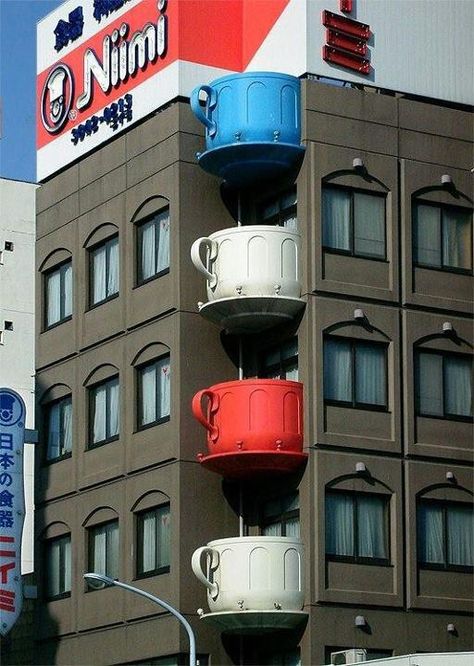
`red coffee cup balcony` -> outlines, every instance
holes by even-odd
[[[198,460],[206,467],[227,477],[249,478],[257,474],[292,472],[302,465],[307,456],[303,451],[303,386],[300,382],[272,379],[249,379],[220,383],[198,392],[193,398],[192,409],[195,417],[207,431],[208,454],[198,454]]]

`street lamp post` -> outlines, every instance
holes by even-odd
[[[184,616],[178,611],[166,602],[155,596],[145,591],[135,587],[101,574],[95,573],[85,573],[84,576],[87,582],[93,586],[93,580],[111,586],[116,586],[137,594],[146,598],[161,606],[168,611],[178,619],[184,627],[189,637],[189,666],[196,666],[196,658],[195,637],[191,626]]]

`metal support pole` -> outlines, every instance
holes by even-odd
[[[159,605],[169,612],[179,620],[184,627],[189,637],[189,654],[190,652],[189,662],[190,666],[196,666],[196,658],[195,637],[191,626],[184,616],[166,602],[155,596],[145,591],[135,587],[101,574],[93,573],[85,573],[84,577],[88,583],[91,581],[98,581],[107,585],[120,587],[144,597]]]

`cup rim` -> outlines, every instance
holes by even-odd
[[[274,542],[280,544],[294,545],[303,546],[302,538],[296,537],[268,536],[245,536],[241,537],[227,537],[210,541],[206,545],[206,547],[212,547],[218,545],[225,545],[232,542],[238,543],[248,543],[255,542],[257,545],[261,543],[269,543]]]

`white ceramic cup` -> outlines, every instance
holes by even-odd
[[[192,569],[197,578],[206,586],[209,609],[213,612],[248,610],[274,610],[300,611],[304,603],[303,588],[303,546],[299,538],[263,536],[260,537],[240,537],[215,540],[196,550],[192,557]],[[202,564],[203,555],[207,557],[204,571]]]
[[[298,277],[299,232],[287,228],[268,225],[253,225],[236,227],[215,232],[208,237],[201,237],[194,242],[191,249],[191,256],[194,266],[207,278],[207,292],[209,300],[245,296],[279,296],[299,298],[301,294],[301,287]],[[206,250],[205,263],[201,256],[202,249]]]

